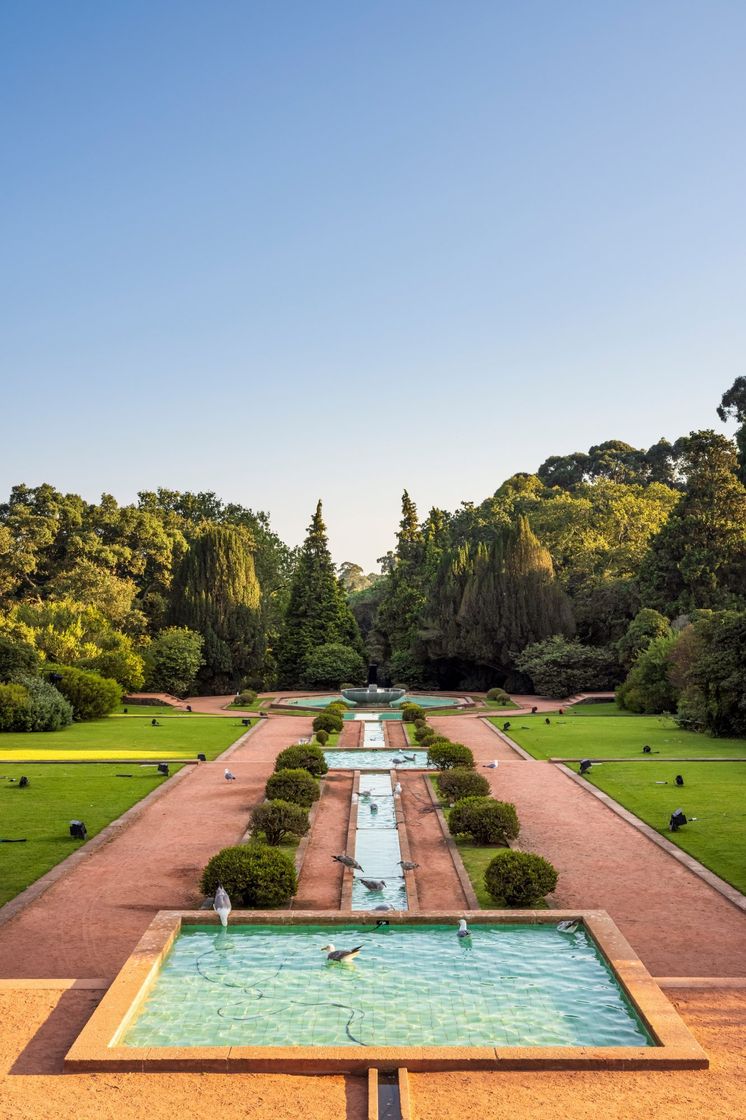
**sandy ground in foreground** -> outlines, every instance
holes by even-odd
[[[173,1115],[188,1119],[219,1114],[253,1120],[295,1120],[300,1117],[324,1120],[363,1120],[368,1115],[365,1079],[340,1076],[181,1074],[62,1074],[62,1058],[102,993],[90,991],[13,990],[0,992],[0,1117],[4,1120],[128,1120],[145,1116],[150,1120],[172,1120]],[[743,1072],[746,1049],[746,991],[683,991],[675,992],[674,1003],[712,1059],[709,1071],[604,1073],[452,1072],[410,1076],[414,1120],[440,1120],[463,1117],[515,1120],[553,1116],[569,1120],[681,1120],[682,1116],[715,1120],[741,1120],[746,1114],[746,1079]]]

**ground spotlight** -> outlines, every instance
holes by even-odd
[[[87,830],[83,821],[79,820],[71,820],[69,828],[70,836],[75,839],[84,840],[87,838]]]
[[[669,822],[669,830],[673,832],[677,831],[683,825],[687,824],[687,818],[680,807],[671,814]]]

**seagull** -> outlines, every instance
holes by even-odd
[[[416,761],[416,756],[415,754],[409,755],[404,754],[406,755],[403,755],[404,759],[410,761]]]
[[[391,904],[386,903],[377,906],[373,908],[374,912],[393,912],[396,908]]]
[[[471,936],[471,932],[468,928],[466,920],[462,918],[463,919],[459,919],[459,927],[456,935],[460,938],[465,938]]]
[[[397,781],[394,788],[394,796],[400,796],[402,792],[402,788],[401,783]]]
[[[405,758],[395,757],[391,759],[391,762],[396,765],[399,765],[405,762],[406,760]]]
[[[230,769],[225,768],[224,773],[224,777],[226,781],[231,781],[236,780],[236,777]]]
[[[366,879],[361,877],[357,880],[362,883],[369,891],[379,891],[385,888],[386,884],[384,880]]]
[[[354,858],[344,854],[336,855],[330,857],[335,861],[339,862],[345,866],[363,871],[361,866]]]
[[[493,760],[487,764],[483,764],[483,768],[497,769],[499,765],[498,760]]]
[[[558,923],[556,928],[560,932],[573,934],[577,929],[579,924],[579,920],[566,920]]]
[[[367,789],[365,790],[361,790],[360,792],[360,796],[367,798],[371,796],[371,790]]]
[[[222,885],[219,885],[216,891],[215,898],[213,904],[213,909],[218,913],[222,926],[226,927],[228,923],[228,917],[232,908],[229,897]]]
[[[373,802],[371,802],[369,807],[371,813],[374,813],[378,811],[378,807],[377,803]]]
[[[402,860],[398,861],[400,865],[404,871],[412,871],[419,867],[419,863],[410,861],[405,861]]]
[[[362,945],[348,950],[336,950],[332,942],[322,947],[321,951],[327,951],[327,959],[332,961],[343,962],[351,960],[361,951]]]

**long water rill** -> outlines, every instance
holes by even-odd
[[[362,772],[359,784],[354,856],[364,871],[355,870],[353,879],[351,907],[352,911],[369,910],[387,904],[398,910],[408,910],[406,885],[399,862],[402,858],[397,825],[396,801],[390,771]],[[365,721],[363,746],[374,749],[385,745],[383,727],[379,722]],[[370,881],[381,881],[386,884],[381,888],[372,890],[363,884],[362,879]]]

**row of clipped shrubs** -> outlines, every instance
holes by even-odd
[[[413,707],[403,718],[414,725],[414,739],[427,750],[429,763],[438,770],[436,781],[439,794],[451,807],[448,818],[451,834],[467,836],[477,845],[505,845],[505,850],[498,852],[485,870],[483,884],[495,904],[519,907],[531,906],[557,887],[557,871],[546,859],[533,853],[511,850],[508,845],[519,836],[520,825],[515,805],[491,797],[488,779],[476,772],[473,753],[468,747],[437,734],[427,723],[424,711]],[[502,692],[494,688],[491,693]]]
[[[253,807],[250,820],[252,836],[248,843],[223,849],[210,859],[201,877],[201,888],[207,894],[213,894],[221,884],[236,904],[249,909],[263,909],[281,907],[297,892],[297,877],[293,859],[278,847],[290,837],[301,837],[310,830],[309,809],[320,797],[319,778],[326,774],[328,768],[321,746],[312,744],[294,744],[280,752],[275,761],[275,769],[265,785],[265,800]],[[258,839],[259,834],[264,836],[264,842]]]

